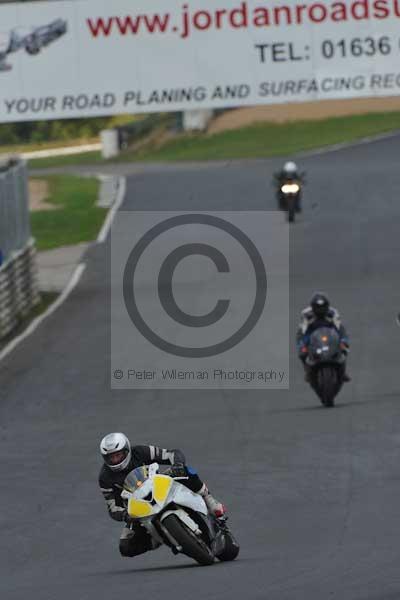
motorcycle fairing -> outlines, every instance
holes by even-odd
[[[143,518],[148,517],[152,515],[154,511],[152,505],[148,502],[144,500],[139,500],[135,498],[130,497],[128,501],[128,513],[130,517],[137,518]]]
[[[137,469],[134,473],[138,474],[142,480],[133,479],[129,486],[125,485],[125,489],[121,495],[128,500],[128,514],[134,518],[144,518],[149,517],[158,513],[170,503],[174,503],[180,506],[188,508],[207,516],[208,512],[204,499],[200,495],[193,492],[173,478],[156,472],[158,466],[155,462],[149,469],[148,473],[145,467]]]
[[[163,505],[169,494],[172,486],[173,480],[168,476],[156,474],[153,479],[153,499],[161,506]]]
[[[174,502],[179,505],[185,507],[189,508],[204,515],[208,515],[208,511],[204,499],[200,495],[193,492],[181,484],[176,482],[168,498],[168,502]]]

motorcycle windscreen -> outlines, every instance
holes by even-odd
[[[143,485],[143,484],[148,478],[148,470],[147,466],[142,466],[135,469],[129,473],[125,479],[123,486],[126,490],[133,493],[134,492]]]

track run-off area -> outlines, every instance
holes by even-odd
[[[290,230],[291,385],[289,391],[111,391],[109,379],[110,343],[109,293],[110,265],[109,241],[91,246],[85,258],[86,268],[80,282],[64,304],[0,363],[1,512],[0,595],[3,600],[90,600],[138,597],[155,599],[232,600],[240,597],[255,600],[397,600],[400,596],[400,387],[398,370],[400,330],[394,322],[400,307],[399,265],[400,245],[400,135],[388,139],[297,159],[307,173],[302,215]],[[96,482],[100,465],[98,442],[106,432],[123,430],[135,442],[182,448],[214,494],[228,505],[231,526],[242,547],[238,561],[201,568],[183,556],[174,557],[166,548],[132,559],[122,559],[117,551],[120,526],[109,518]],[[126,166],[127,188],[122,209],[211,211],[276,209],[271,179],[281,162],[277,159],[179,165]],[[323,409],[305,382],[295,351],[295,334],[299,313],[315,290],[324,290],[341,313],[351,338],[349,369],[352,379],[342,391],[333,410]]]

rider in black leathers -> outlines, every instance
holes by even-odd
[[[318,292],[313,295],[309,306],[302,311],[296,338],[299,357],[303,364],[305,371],[305,380],[309,382],[310,376],[310,368],[306,361],[308,354],[308,347],[311,334],[317,329],[321,327],[334,327],[339,333],[341,350],[346,357],[349,351],[349,339],[345,328],[341,321],[339,313],[335,308],[331,307],[327,296],[320,292]],[[346,361],[343,365],[342,377],[344,382],[350,381],[350,378],[346,371]]]
[[[132,557],[156,548],[157,545],[145,529],[136,522],[130,520],[121,495],[124,481],[128,473],[139,466],[148,465],[155,462],[172,466],[181,471],[181,475],[188,477],[183,483],[192,491],[202,496],[210,513],[217,518],[226,517],[226,508],[212,496],[207,487],[200,479],[195,470],[185,465],[185,456],[179,449],[169,450],[150,445],[131,446],[129,439],[123,433],[112,433],[104,437],[100,445],[101,452],[104,462],[99,475],[99,486],[106,502],[109,515],[115,520],[126,524],[121,534],[119,546],[121,555]]]

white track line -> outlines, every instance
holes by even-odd
[[[117,211],[118,211],[124,199],[126,191],[126,178],[122,176],[119,180],[119,185],[118,194],[116,200],[109,211],[97,238],[97,243],[104,243],[107,237]]]
[[[76,267],[67,285],[56,301],[52,303],[45,312],[32,321],[26,330],[12,340],[10,342],[0,353],[0,362],[9,354],[25,339],[34,332],[41,323],[62,305],[77,285],[86,267],[86,263],[79,263]]]

